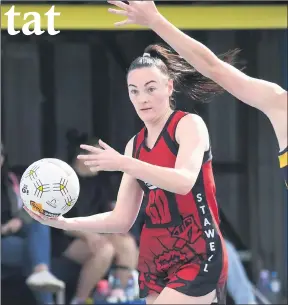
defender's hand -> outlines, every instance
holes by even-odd
[[[160,14],[157,9],[153,1],[128,1],[129,5],[121,1],[107,1],[111,4],[121,9],[122,10],[110,8],[108,10],[110,13],[124,16],[128,19],[115,23],[115,26],[121,26],[129,24],[136,24],[150,27],[154,23],[155,19],[159,18]]]

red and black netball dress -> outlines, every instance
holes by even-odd
[[[139,262],[138,269],[140,273],[139,279],[140,297],[143,298],[154,292],[159,293],[167,286],[187,295],[194,296],[203,296],[217,288],[218,303],[225,303],[225,286],[227,275],[227,261],[225,249],[219,227],[219,218],[217,204],[215,197],[215,188],[211,162],[212,157],[210,150],[205,153],[201,170],[193,189],[186,195],[180,195],[169,192],[142,181],[138,181],[145,193],[143,201],[145,208],[145,223],[141,232]],[[174,168],[178,149],[178,145],[175,139],[175,133],[178,123],[187,113],[175,110],[171,115],[152,149],[148,148],[145,143],[147,131],[144,127],[134,138],[133,157],[151,164],[166,167]],[[193,131],[188,131],[193,138]]]

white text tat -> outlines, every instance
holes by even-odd
[[[21,13],[16,11],[15,4],[3,15],[7,16],[7,30],[9,35],[16,35],[20,33],[20,30],[15,30],[15,17],[21,17],[23,18],[24,21],[29,20],[23,24],[22,29],[22,33],[27,36],[34,34],[39,36],[43,34],[45,31],[41,29],[41,15],[37,12],[29,12],[25,13],[21,16]],[[60,16],[60,12],[55,12],[55,7],[54,5],[44,14],[47,18],[47,30],[48,34],[54,36],[60,33],[60,31],[55,29],[54,25],[56,16]]]

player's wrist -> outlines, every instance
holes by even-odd
[[[162,15],[158,12],[154,14],[153,15],[152,17],[151,15],[148,26],[151,30],[155,30],[159,24],[161,24],[164,19],[165,19],[163,15]]]
[[[70,230],[73,231],[78,229],[75,227],[76,223],[74,219],[72,218],[66,218],[62,217],[61,220],[61,226],[63,230],[70,231]]]
[[[119,167],[120,169],[119,170],[123,172],[127,172],[130,169],[133,162],[133,158],[129,156],[125,155],[123,155],[121,159],[121,161]]]

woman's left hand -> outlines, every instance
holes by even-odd
[[[103,171],[121,171],[121,164],[125,156],[119,153],[107,144],[100,140],[99,139],[99,144],[100,148],[88,145],[80,145],[81,148],[91,153],[90,154],[84,155],[78,155],[77,158],[86,161],[83,163],[89,167],[92,172]]]

